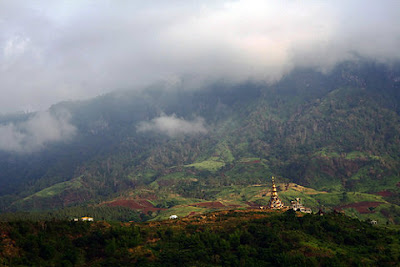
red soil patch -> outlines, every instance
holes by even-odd
[[[227,207],[238,208],[236,207],[241,207],[241,205],[233,204],[231,204]]]
[[[161,210],[165,210],[166,209],[158,208],[154,207],[148,200],[142,199],[138,199],[140,200],[118,200],[105,204],[108,206],[115,207],[113,206],[118,206],[127,207],[134,210],[140,210],[144,212]]]
[[[389,197],[393,195],[395,193],[388,191],[381,191],[374,194],[379,195],[383,197]]]
[[[249,208],[259,208],[260,206],[261,205],[254,202],[250,202],[248,201],[246,202],[245,203],[251,207]]]
[[[400,187],[400,182],[399,182],[395,185],[398,187]]]
[[[224,205],[220,202],[205,202],[203,203],[197,203],[190,206],[200,207],[215,208],[222,208],[227,206]]]
[[[339,210],[340,210],[348,208],[353,208],[357,210],[360,214],[375,213],[375,211],[368,209],[371,208],[375,208],[384,203],[380,202],[370,202],[366,201],[364,202],[353,203],[345,205],[343,205],[336,208]]]

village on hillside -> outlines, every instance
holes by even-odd
[[[275,181],[275,177],[272,177],[272,182],[271,195],[268,204],[265,206],[259,206],[258,208],[262,210],[287,210],[291,209],[299,212],[311,214],[312,210],[310,208],[306,207],[301,203],[301,199],[299,198],[295,198],[295,200],[292,200],[289,206],[286,206],[281,200],[278,195],[277,187],[276,186]],[[173,214],[169,216],[169,219],[178,219],[178,215],[174,214]],[[317,213],[322,214],[322,210]]]

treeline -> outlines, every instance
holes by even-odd
[[[0,224],[1,239],[0,246],[0,264],[8,266],[80,266],[84,265],[109,266],[292,266],[394,266],[399,263],[400,247],[400,232],[372,226],[368,223],[349,218],[341,214],[311,215],[300,216],[292,210],[284,213],[240,212],[229,211],[175,221],[138,224],[95,222],[48,221],[40,222],[17,221]]]
[[[71,221],[76,218],[80,219],[82,217],[91,217],[95,220],[118,221],[123,222],[127,222],[132,221],[139,222],[148,219],[148,217],[145,217],[137,211],[135,211],[126,207],[107,207],[105,206],[97,207],[77,206],[75,207],[64,208],[60,209],[51,211],[23,212],[16,212],[4,213],[0,214],[0,221],[7,222],[15,221],[20,220],[33,221],[47,221],[62,220]]]

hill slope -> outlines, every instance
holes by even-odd
[[[61,103],[52,107],[49,112],[55,114],[66,111],[71,116],[70,123],[77,128],[77,134],[66,143],[49,143],[45,149],[25,154],[9,152],[0,152],[0,210],[43,210],[85,204],[97,204],[115,199],[142,199],[150,201],[156,206],[167,208],[191,202],[214,201],[227,187],[257,184],[268,184],[271,175],[277,176],[281,182],[292,182],[336,195],[357,192],[383,197],[382,201],[393,206],[386,217],[391,220],[398,213],[400,166],[400,66],[394,65],[389,67],[372,62],[345,62],[326,75],[307,69],[294,70],[275,85],[253,82],[231,85],[221,82],[212,84],[201,90],[190,91],[183,88],[163,89],[161,84],[142,92],[117,92],[86,101]],[[4,124],[30,119],[26,114],[17,118],[3,117],[0,122]],[[332,201],[328,206],[345,205],[358,200],[342,197],[340,201]],[[243,192],[240,201],[244,203],[252,198]]]
[[[398,263],[400,254],[399,243],[399,231],[373,226],[368,223],[349,218],[340,214],[312,215],[301,216],[292,211],[283,213],[252,210],[253,211],[235,211],[210,213],[205,216],[194,216],[182,219],[138,224],[134,223],[80,222],[57,221],[0,223],[0,229],[2,236],[0,250],[0,262],[4,265],[77,265],[100,266],[121,265],[150,266],[221,266],[263,266],[267,265],[286,266],[332,266],[377,265],[394,266]]]

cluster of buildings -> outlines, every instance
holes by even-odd
[[[275,182],[275,178],[273,176],[272,178],[272,183],[271,196],[269,202],[267,206],[262,206],[259,208],[264,209],[292,209],[296,211],[299,211],[303,213],[312,213],[311,209],[303,206],[301,202],[300,198],[296,198],[295,200],[291,202],[290,206],[285,206],[284,204],[278,196],[277,189]],[[79,218],[74,218],[73,221],[93,221],[95,220],[91,217],[83,217]],[[172,215],[168,218],[173,220],[178,219],[178,215]],[[376,224],[376,220],[372,222]]]
[[[82,217],[80,218],[74,218],[73,221],[94,221],[93,217]]]
[[[291,205],[290,208],[296,211],[299,211],[305,213],[312,213],[312,210],[309,208],[303,206],[300,201],[300,198],[296,198],[295,201],[291,201]]]
[[[297,198],[293,201],[291,201],[291,205],[289,207],[285,206],[281,200],[279,199],[276,186],[274,177],[272,177],[272,185],[271,196],[268,204],[266,208],[269,209],[281,209],[286,208],[291,209],[305,213],[312,213],[312,209],[305,207],[301,204],[300,198]],[[263,208],[265,207],[260,207]]]

